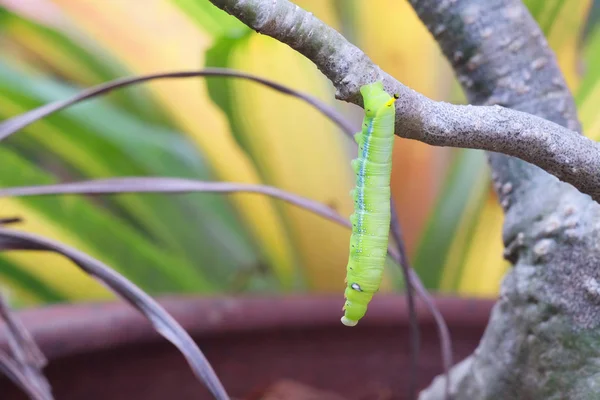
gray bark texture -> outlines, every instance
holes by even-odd
[[[495,187],[505,212],[504,231],[505,257],[515,265],[504,279],[500,295],[478,349],[453,369],[451,386],[454,399],[600,399],[600,235],[599,146],[581,135],[574,102],[542,33],[520,0],[409,0],[438,42],[453,67],[473,106],[461,106],[433,101],[411,90],[381,70],[361,51],[315,17],[286,0],[210,0],[257,31],[289,45],[313,61],[335,86],[337,98],[362,105],[358,90],[361,85],[380,79],[390,93],[401,94],[397,106],[396,134],[434,145],[484,149],[496,153],[489,153]],[[439,377],[420,396],[421,400],[443,399],[444,377]]]
[[[504,233],[505,255],[515,266],[504,279],[499,300],[494,309],[485,334],[476,352],[453,370],[452,388],[456,399],[600,399],[600,380],[598,359],[600,280],[598,272],[599,260],[600,206],[591,199],[537,167],[520,160],[491,152],[489,157],[497,192],[505,211]],[[452,65],[472,104],[496,104],[533,114],[579,131],[575,105],[557,66],[555,59],[538,27],[520,0],[454,1],[412,0],[411,4],[437,40]],[[443,378],[437,378],[433,385],[421,394],[420,400],[443,399]]]
[[[459,72],[463,85],[473,93],[481,91],[476,101],[489,95],[488,91],[495,89],[487,104],[506,103],[504,96],[508,93],[520,100],[531,97],[531,92],[544,92],[553,102],[556,115],[562,114],[565,124],[541,118],[531,114],[494,105],[483,106],[457,105],[433,101],[407,87],[380,69],[359,49],[350,43],[340,34],[309,13],[287,0],[209,0],[215,5],[233,15],[258,32],[272,37],[290,46],[310,59],[335,86],[337,99],[363,105],[359,90],[362,85],[382,80],[387,92],[400,94],[400,99],[396,103],[396,135],[421,141],[436,146],[446,146],[487,150],[510,155],[534,164],[600,201],[600,145],[580,134],[570,96],[553,97],[565,91],[563,79],[557,69],[553,55],[547,49],[537,48],[546,45],[542,34],[534,24],[528,34],[533,37],[520,37],[510,41],[515,36],[500,37],[501,32],[513,26],[518,31],[524,30],[516,25],[523,19],[522,11],[530,18],[521,4],[510,1],[498,8],[497,1],[489,1],[497,7],[490,9],[487,1],[439,0],[431,3],[436,10],[458,10],[471,2],[493,24],[482,29],[480,24],[448,21],[451,25],[436,25],[436,35],[454,37],[454,29],[470,28],[481,36],[462,38],[473,40],[451,56],[460,60],[464,58],[468,61]],[[503,55],[513,54],[510,60],[517,60],[520,53],[531,50],[535,43],[536,50],[529,64],[517,64],[526,68],[518,79],[510,74],[504,77],[507,63],[501,63]],[[475,73],[489,67],[493,58],[499,65],[493,75],[498,78],[494,85],[478,86],[480,74]],[[500,51],[487,60],[472,53],[475,39]],[[507,12],[502,31],[493,16]],[[529,109],[548,109],[547,102]]]

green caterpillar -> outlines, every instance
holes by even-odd
[[[387,250],[391,215],[390,208],[390,186],[392,151],[394,139],[395,110],[394,103],[398,96],[391,96],[385,92],[382,81],[360,87],[364,102],[365,115],[361,132],[354,135],[359,147],[358,158],[352,161],[352,167],[356,174],[356,188],[352,190],[351,195],[354,199],[355,211],[350,217],[352,228],[349,259],[347,267],[344,314],[341,320],[345,326],[355,326],[366,313],[367,307],[373,296],[378,290],[382,279]]]

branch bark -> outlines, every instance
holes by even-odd
[[[432,145],[479,149],[511,155],[533,164],[576,187],[596,200],[600,199],[600,144],[578,134],[579,126],[569,97],[562,96],[565,86],[560,74],[555,74],[553,57],[547,48],[521,71],[523,76],[518,80],[511,76],[502,77],[505,65],[497,70],[496,87],[478,87],[475,80],[465,73],[459,74],[465,85],[491,102],[513,103],[505,94],[519,92],[526,93],[535,90],[544,90],[550,100],[564,101],[556,113],[563,116],[553,122],[525,113],[495,105],[491,106],[454,105],[443,102],[435,102],[407,87],[380,69],[359,49],[350,43],[340,34],[309,13],[287,0],[211,0],[212,3],[234,16],[258,32],[272,37],[290,46],[310,59],[336,87],[336,98],[363,106],[359,90],[362,85],[381,79],[389,93],[398,93],[401,97],[396,103],[396,135],[421,141]],[[516,43],[510,40],[513,36],[501,37],[497,35],[497,49],[503,54],[507,52],[515,53],[511,59],[516,61],[527,41],[520,37]],[[513,1],[502,9],[508,12],[503,31],[518,25],[524,18],[531,18],[522,5],[515,7]],[[466,45],[465,52],[457,52],[452,57],[461,61],[465,58],[464,71],[475,70],[485,59],[470,53]],[[444,5],[458,9],[457,5],[464,2],[442,1],[431,7],[442,10]],[[538,28],[528,32],[528,38],[546,43]],[[436,30],[452,36],[452,20],[448,25],[436,24]],[[488,4],[476,7],[471,15],[490,11]],[[544,77],[552,77],[540,89],[535,82],[544,82]],[[565,120],[565,127],[559,125]],[[504,85],[508,90],[501,90]]]
[[[481,399],[509,398],[520,399],[587,399],[593,396],[598,377],[594,354],[598,352],[598,292],[595,285],[598,279],[597,263],[600,258],[598,247],[599,227],[591,221],[598,221],[600,207],[590,199],[531,164],[499,154],[489,154],[496,188],[506,212],[504,230],[505,254],[515,265],[503,282],[500,299],[494,309],[486,332],[476,352],[453,370],[453,389],[458,398]],[[516,0],[480,2],[472,0],[442,2],[446,7],[436,7],[432,0],[411,0],[414,8],[433,34],[453,66],[471,102],[478,104],[498,103],[543,117],[579,131],[574,101],[564,82],[554,57],[538,27],[521,2]],[[441,399],[443,378],[439,379],[420,396],[422,400]],[[453,32],[442,32],[439,26],[454,26]],[[468,54],[463,59],[453,54]]]
[[[500,297],[479,347],[473,355],[455,367],[452,390],[458,399],[593,399],[600,381],[597,364],[600,347],[600,227],[600,206],[594,201],[599,199],[599,146],[580,135],[575,105],[542,34],[520,0],[410,0],[437,40],[453,66],[472,103],[486,106],[459,106],[435,102],[409,89],[381,70],[361,51],[315,17],[286,0],[210,0],[257,31],[287,44],[313,61],[335,86],[337,98],[362,105],[358,89],[366,83],[381,79],[388,91],[398,93],[396,134],[435,145],[483,149],[504,154],[490,154],[496,188],[506,213],[504,231],[505,257],[515,264],[503,282]],[[440,377],[421,396],[422,400],[442,399],[444,379]]]

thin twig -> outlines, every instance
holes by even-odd
[[[420,279],[414,270],[410,270],[411,280],[417,293],[425,303],[432,314],[436,323],[438,330],[438,335],[440,339],[443,365],[446,377],[445,382],[445,396],[446,400],[450,400],[452,398],[450,388],[450,371],[453,365],[452,341],[448,327],[441,313],[434,303]]]
[[[28,332],[21,323],[11,312],[4,295],[0,293],[0,316],[5,322],[6,326],[7,338],[13,357],[15,367],[17,367],[29,386],[35,389],[27,392],[35,392],[37,398],[49,400],[53,399],[50,386],[42,371],[47,363],[46,359]]]
[[[391,223],[392,234],[397,247],[398,254],[392,255],[398,262],[405,276],[407,291],[415,290],[425,303],[432,314],[437,325],[445,377],[445,400],[451,400],[450,383],[450,371],[453,364],[453,353],[451,337],[449,330],[445,321],[420,279],[412,267],[406,251],[401,225],[394,205],[392,202],[391,207],[392,216]],[[412,335],[416,336],[416,343],[413,343],[417,350],[420,346],[418,322],[416,318],[416,310],[413,310],[415,317],[415,326],[410,326],[413,331]],[[411,303],[411,296],[406,296],[409,300],[408,306],[410,311]],[[417,380],[416,372],[413,380]],[[418,359],[418,349],[415,357]],[[415,307],[413,299],[413,308]]]
[[[396,261],[400,267],[403,274],[406,288],[406,294],[410,325],[410,368],[409,391],[409,399],[416,399],[416,393],[418,378],[418,363],[420,348],[420,335],[413,289],[413,279],[410,273],[411,267],[409,259],[407,255],[401,226],[393,199],[390,201],[391,219],[391,232],[398,251],[398,257]]]
[[[156,331],[176,346],[185,357],[197,378],[203,383],[217,400],[225,400],[229,398],[223,386],[206,358],[190,336],[168,312],[150,296],[124,277],[101,262],[86,254],[56,241],[37,235],[13,230],[0,227],[0,250],[43,250],[56,252],[70,259],[84,271],[99,281],[142,313],[152,324]]]
[[[354,127],[333,107],[314,97],[269,80],[254,75],[223,68],[208,68],[197,71],[180,71],[160,73],[122,78],[107,82],[85,90],[76,95],[64,100],[52,102],[6,120],[0,123],[0,142],[28,125],[51,114],[88,99],[106,94],[119,88],[130,86],[153,80],[166,79],[175,79],[197,77],[225,77],[249,80],[266,86],[281,93],[295,97],[304,101],[314,107],[346,132],[355,132]]]
[[[326,218],[351,229],[351,223],[332,209],[318,202],[272,187],[264,185],[242,184],[226,182],[209,182],[178,178],[150,177],[126,177],[121,178],[106,179],[47,185],[17,187],[0,189],[0,197],[69,194],[101,194],[146,193],[169,193],[212,192],[225,193],[246,192],[262,194],[277,198]],[[399,260],[408,268],[409,276],[407,280],[414,287],[415,291],[422,299],[434,317],[437,324],[442,350],[442,355],[445,371],[449,370],[453,363],[451,341],[448,329],[443,317],[432,300],[415,272],[410,267],[403,244],[402,236],[400,231],[400,251],[389,246],[388,251],[393,260]],[[394,237],[398,235],[398,230]]]
[[[17,362],[2,350],[0,350],[0,373],[10,379],[10,380],[33,400],[49,400],[39,389],[36,385],[31,382],[21,369]]]
[[[46,366],[47,360],[29,333],[20,321],[14,316],[9,307],[5,295],[0,294],[0,317],[5,321],[9,334],[9,338],[14,338],[14,343],[11,344],[11,349],[18,361],[24,364],[30,365],[36,368],[40,369]]]
[[[316,214],[339,223],[350,226],[349,221],[338,214],[332,209],[318,202],[285,191],[271,186],[252,184],[245,184],[215,181],[203,181],[180,178],[156,177],[123,177],[119,178],[101,179],[67,183],[32,186],[13,187],[0,189],[0,197],[27,196],[66,194],[84,194],[88,195],[101,194],[148,193],[178,193],[201,192],[226,193],[242,192],[257,193],[271,196],[308,210]]]
[[[51,103],[9,119],[0,124],[0,141],[28,125],[44,117],[77,103],[109,92],[115,89],[156,79],[185,78],[203,76],[231,77],[250,80],[264,85],[285,94],[301,99],[314,107],[338,125],[345,134],[351,138],[356,130],[353,125],[347,122],[345,118],[332,107],[309,95],[294,90],[274,82],[252,75],[225,69],[210,68],[198,71],[189,71],[162,73],[135,77],[118,79],[86,90],[68,99]],[[407,286],[407,300],[409,309],[411,329],[411,358],[413,365],[414,375],[416,380],[416,367],[419,349],[418,324],[411,283],[414,275],[408,274],[409,264],[397,259],[402,269]],[[313,211],[320,210],[320,215],[340,223],[339,215],[332,215],[329,210],[319,209],[323,206],[315,202],[310,206]],[[292,199],[286,199],[287,194],[274,188],[264,191],[260,190],[255,192],[274,196],[293,203]],[[0,191],[6,195],[17,195],[17,192],[6,189]],[[114,180],[101,180],[94,183],[112,185]],[[231,191],[222,185],[217,191],[222,192]],[[68,193],[83,193],[72,187],[66,190],[75,190]],[[137,186],[136,192],[145,192],[144,188]],[[435,307],[434,303],[425,301],[429,308]],[[172,192],[180,191],[171,186],[167,191]],[[308,204],[303,202],[295,204],[305,208]],[[101,191],[93,193],[117,193],[110,191]],[[126,186],[133,182],[120,182]],[[428,296],[426,292],[422,292],[420,296]],[[53,194],[50,192],[38,194]],[[435,314],[436,309],[430,311]],[[404,245],[399,245],[400,250]],[[204,185],[209,183],[204,181]],[[64,185],[61,190],[65,190]],[[20,195],[28,195],[24,193]]]
[[[5,225],[23,222],[23,219],[19,217],[8,217],[6,218],[0,218],[0,225]]]

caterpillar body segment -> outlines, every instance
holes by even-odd
[[[361,131],[354,136],[359,146],[358,158],[352,161],[352,167],[356,175],[356,187],[351,192],[355,211],[350,217],[352,231],[346,281],[344,315],[341,320],[344,325],[355,326],[366,313],[367,307],[373,296],[378,290],[382,279],[388,244],[390,221],[390,183],[392,152],[394,137],[395,108],[394,103],[397,97],[386,93],[381,82],[378,82],[360,87],[364,102],[365,114]]]

